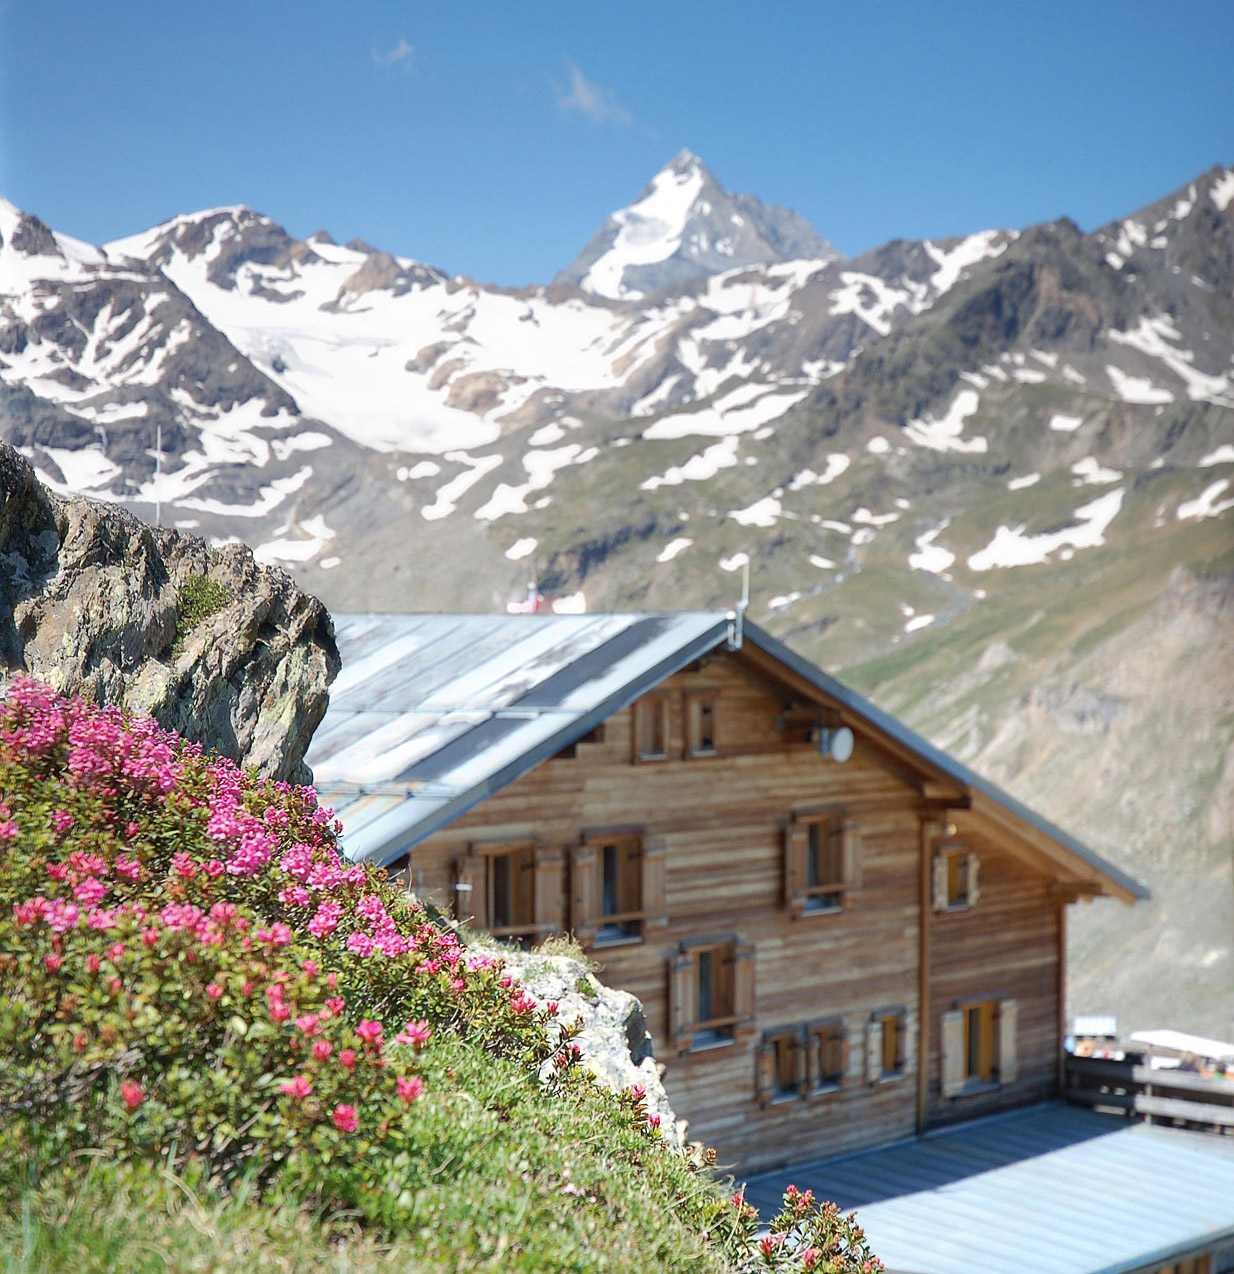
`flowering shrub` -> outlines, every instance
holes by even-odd
[[[66,1190],[82,1154],[140,1173],[157,1164],[217,1190],[242,1180],[279,1205],[349,1211],[379,1232],[431,1251],[445,1229],[463,1267],[610,1269],[637,1263],[643,1269],[877,1270],[852,1223],[795,1194],[762,1240],[751,1208],[726,1204],[712,1179],[669,1148],[638,1087],[603,1095],[581,1067],[575,1025],[559,1023],[506,975],[501,960],[471,952],[373,868],[348,864],[337,852],[337,824],[310,789],[259,779],[157,727],[18,678],[0,708],[0,1198],[56,1174]],[[505,1209],[510,1180],[520,1181],[519,1228]]]
[[[304,1175],[351,1151],[356,1139],[394,1153],[425,1089],[420,1055],[445,1033],[464,1037],[532,1074],[556,1052],[559,1086],[577,1069],[561,1034],[490,957],[470,957],[456,935],[437,927],[378,871],[345,863],[336,849],[337,826],[311,790],[258,779],[141,719],[58,695],[33,680],[17,680],[0,712],[0,974],[6,992],[0,1019],[6,1064],[0,1074],[0,1152],[57,1158],[84,1147],[196,1166],[214,1177],[268,1180],[296,1162]]]

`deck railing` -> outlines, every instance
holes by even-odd
[[[1174,1068],[1153,1068],[1136,1062],[1068,1056],[1065,1062],[1065,1096],[1067,1100],[1092,1107],[1122,1110],[1128,1114],[1154,1121],[1166,1122],[1234,1134],[1234,1078],[1211,1077]]]

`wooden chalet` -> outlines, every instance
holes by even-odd
[[[324,796],[344,820],[346,853],[402,871],[410,887],[492,933],[524,942],[567,930],[603,965],[603,979],[641,998],[670,1097],[696,1137],[747,1172],[892,1141],[932,1128],[1038,1102],[1059,1093],[1062,1063],[1066,907],[1080,898],[1145,898],[1141,885],[738,615],[716,613],[562,616],[354,615],[335,619],[344,666],[308,758]]]

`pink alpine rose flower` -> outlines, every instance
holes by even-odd
[[[279,1086],[282,1093],[296,1100],[301,1100],[311,1095],[312,1091],[312,1084],[306,1076],[300,1075],[291,1080],[282,1081]]]
[[[396,1082],[397,1093],[404,1102],[409,1104],[417,1099],[421,1095],[424,1086],[421,1077],[399,1077]]]
[[[336,1127],[343,1132],[350,1132],[355,1131],[357,1124],[356,1110],[354,1106],[341,1103],[335,1107],[331,1117]]]

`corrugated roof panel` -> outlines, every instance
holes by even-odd
[[[747,1192],[760,1211],[774,1206],[789,1181],[856,1212],[875,1253],[892,1269],[921,1274],[1119,1274],[1234,1236],[1234,1138],[1150,1126],[1069,1106],[1049,1105],[977,1122],[908,1142],[753,1178]]]

